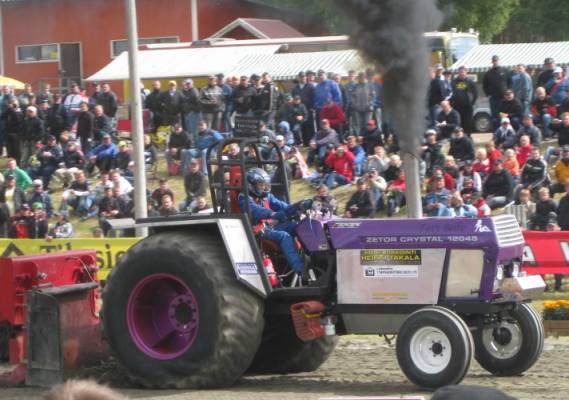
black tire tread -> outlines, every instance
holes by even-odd
[[[218,290],[213,291],[212,295],[219,306],[220,316],[217,328],[218,340],[215,350],[206,364],[200,367],[199,371],[189,376],[181,376],[168,370],[157,380],[135,374],[126,366],[127,373],[133,382],[143,387],[155,389],[168,388],[215,388],[231,386],[246,371],[260,343],[263,325],[263,312],[264,304],[260,298],[238,282],[226,253],[218,236],[193,231],[168,231],[151,236],[138,243],[127,252],[109,275],[103,296],[103,300],[113,298],[122,288],[115,283],[121,274],[128,274],[130,268],[136,268],[130,261],[145,252],[154,248],[167,249],[174,255],[193,259]],[[112,336],[109,340],[112,349]],[[124,361],[117,357],[124,365]]]
[[[334,350],[339,340],[336,336],[327,336],[305,342],[298,338],[294,329],[291,317],[287,316],[271,316],[266,319],[263,340],[247,372],[261,374],[281,374],[311,372],[315,371],[327,360]]]
[[[489,372],[497,376],[514,376],[521,375],[535,364],[541,355],[544,345],[544,329],[539,315],[530,304],[523,303],[518,306],[521,312],[527,312],[527,316],[532,320],[537,328],[536,332],[537,336],[534,341],[535,343],[529,345],[529,350],[532,353],[526,353],[524,349],[520,349],[520,353],[517,354],[513,360],[500,363],[495,363],[489,356],[482,352],[483,346],[481,336],[481,332],[476,332],[476,350],[475,358],[480,365]],[[519,359],[518,355],[521,355],[522,359]]]

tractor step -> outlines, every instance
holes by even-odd
[[[309,341],[314,340],[326,335],[325,327],[321,324],[321,318],[325,310],[325,306],[321,303],[317,301],[308,301],[306,302],[296,303],[291,306],[291,313],[294,326],[297,336],[303,341]]]

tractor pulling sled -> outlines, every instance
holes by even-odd
[[[523,276],[520,271],[524,240],[514,216],[504,215],[490,218],[360,219],[332,219],[316,204],[298,203],[289,219],[296,223],[297,250],[306,263],[301,277],[290,269],[278,245],[254,234],[249,203],[251,187],[246,177],[251,168],[262,168],[281,178],[272,184],[288,199],[288,185],[281,151],[275,161],[262,160],[259,140],[235,137],[210,146],[206,158],[214,213],[210,215],[185,215],[138,220],[137,225],[150,227],[154,233],[131,248],[110,274],[103,295],[104,333],[114,354],[134,381],[151,388],[218,388],[232,385],[245,373],[291,373],[315,371],[335,349],[337,334],[397,334],[396,349],[398,363],[410,381],[428,389],[461,382],[468,370],[473,356],[491,374],[506,376],[520,375],[535,363],[543,350],[544,334],[540,317],[526,301],[540,295],[546,286],[540,276]],[[229,159],[221,153],[230,143],[240,146],[237,158]],[[237,195],[245,196],[243,211],[237,203]]]

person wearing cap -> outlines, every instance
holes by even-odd
[[[370,218],[374,216],[375,210],[371,194],[367,189],[367,181],[363,178],[359,178],[356,183],[357,187],[356,192],[352,194],[346,205],[345,216],[347,218]]]
[[[308,116],[308,110],[302,102],[300,95],[295,95],[290,103],[286,103],[283,107],[284,118],[289,124],[293,133],[294,138],[294,142],[297,146],[303,144],[303,128],[307,120]]]
[[[446,89],[443,75],[444,69],[442,64],[436,64],[434,70],[434,75],[429,85],[428,92],[428,102],[430,121],[430,127],[435,126],[436,120],[439,113],[441,109],[441,102],[446,99],[449,94]]]
[[[44,204],[41,202],[32,202],[31,206],[33,214],[32,218],[27,218],[28,238],[33,239],[45,239],[48,233],[48,217],[44,208]]]
[[[507,89],[504,93],[503,99],[499,102],[498,109],[499,116],[495,118],[495,126],[499,125],[501,117],[508,117],[514,129],[514,130],[518,130],[520,126],[521,121],[523,114],[523,107],[520,101],[516,99],[513,90]]]
[[[428,216],[432,216],[439,217],[443,215],[448,204],[448,200],[450,192],[445,186],[445,179],[443,173],[439,171],[440,172],[435,172],[431,180],[431,186],[424,199],[424,213]]]
[[[43,182],[43,186],[45,190],[49,190],[49,184],[54,173],[58,167],[59,163],[63,161],[63,152],[59,144],[57,144],[55,136],[51,135],[47,135],[47,144],[38,152],[36,156],[40,164],[39,166],[30,168],[28,172],[32,178],[41,178]]]
[[[218,86],[217,77],[212,75],[208,77],[208,84],[200,90],[199,98],[200,108],[202,115],[202,117],[213,130],[219,130],[221,119],[221,113],[223,110],[223,90]]]
[[[251,116],[252,108],[253,104],[253,100],[257,93],[254,87],[250,84],[247,76],[243,75],[240,79],[239,85],[234,88],[231,97],[232,106],[236,113],[236,115],[243,116]]]
[[[68,94],[64,98],[62,103],[64,108],[69,113],[70,119],[69,123],[72,125],[76,122],[77,115],[80,111],[80,104],[83,102],[88,102],[88,98],[83,94],[82,89],[76,82],[71,82],[70,86],[70,90]]]
[[[180,115],[182,110],[182,106],[184,99],[182,95],[178,89],[177,91],[177,81],[171,80],[168,84],[168,91],[161,93],[160,98],[160,107],[162,111],[162,125],[172,125],[180,121]]]
[[[500,159],[495,159],[493,163],[491,171],[487,176],[483,184],[483,195],[488,205],[492,210],[506,206],[509,203],[513,200],[513,185],[512,178],[508,172],[503,167],[503,161]]]
[[[468,161],[474,160],[474,146],[473,142],[470,138],[466,136],[463,127],[456,127],[453,132],[453,136],[450,141],[450,148],[448,154],[453,156],[457,162]]]
[[[353,164],[355,160],[355,156],[349,150],[346,145],[340,145],[337,149],[331,150],[325,160],[325,164],[333,170],[326,176],[326,185],[332,189],[339,185],[344,185],[351,184],[353,177]]]
[[[440,216],[447,217],[476,217],[478,212],[476,208],[471,204],[465,203],[459,191],[455,190],[449,194],[449,199],[448,204],[443,210]]]
[[[118,152],[112,163],[112,169],[118,169],[122,173],[126,175],[131,172],[129,170],[134,164],[129,147],[126,141],[121,141],[117,144]]]
[[[327,119],[330,123],[331,128],[335,130],[339,135],[343,136],[344,125],[346,122],[346,118],[341,106],[333,101],[331,98],[328,98],[325,105],[321,109],[319,114],[321,119]]]
[[[297,77],[297,82],[292,90],[291,94],[294,96],[299,96],[302,104],[304,104],[307,110],[306,122],[302,125],[302,141],[303,145],[308,146],[311,138],[314,136],[315,130],[315,119],[314,96],[315,84],[312,82],[308,82],[308,74],[301,71]]]
[[[102,137],[105,133],[112,134],[113,128],[114,120],[108,116],[104,113],[104,109],[102,105],[96,105],[94,108],[94,116],[93,129],[94,139],[97,144],[101,141]]]
[[[539,74],[536,83],[536,87],[544,87],[553,77],[554,70],[556,66],[554,59],[550,57],[545,58],[542,70]]]
[[[78,149],[77,142],[71,141],[67,143],[67,148],[63,152],[63,165],[59,165],[55,172],[55,177],[59,179],[60,182],[62,182],[64,188],[66,187],[74,180],[75,174],[82,170],[84,163],[84,156],[82,152]]]
[[[522,106],[522,110],[524,115],[530,112],[530,104],[533,97],[533,84],[531,78],[527,72],[524,64],[517,64],[515,72],[512,76],[512,89],[514,92],[516,98],[521,102]]]
[[[320,184],[317,188],[317,194],[312,199],[314,204],[320,204],[320,210],[322,213],[322,215],[334,215],[338,206],[337,201],[334,196],[330,195],[328,187],[324,184]]]
[[[33,186],[32,191],[27,195],[26,202],[29,204],[39,203],[42,204],[48,218],[50,218],[53,214],[53,203],[51,197],[48,192],[43,189],[43,184],[41,179],[36,179],[32,182]]]
[[[435,128],[438,132],[439,136],[439,139],[449,139],[454,131],[455,128],[461,126],[460,114],[452,108],[451,101],[445,100],[440,103],[440,111],[436,117],[436,121]]]
[[[284,144],[288,145],[286,146],[291,146],[295,144],[295,140],[294,137],[293,132],[291,132],[289,124],[287,121],[281,121],[277,126],[276,133],[278,136],[282,136],[284,140]]]
[[[556,107],[559,107],[563,101],[567,96],[567,91],[569,88],[569,80],[564,75],[562,67],[556,67],[554,70],[553,77],[546,83],[545,87],[546,91],[551,97]]]
[[[91,150],[87,153],[87,157],[90,161],[88,167],[87,165],[87,169],[91,174],[95,166],[101,171],[107,171],[111,169],[113,161],[117,154],[118,150],[116,146],[112,141],[110,134],[104,134],[102,139],[102,143]]]
[[[539,129],[535,126],[533,122],[533,118],[531,114],[525,114],[522,119],[522,124],[517,132],[518,138],[525,135],[529,137],[531,144],[535,146],[539,146],[541,142],[541,133]]]
[[[35,104],[33,101],[35,97],[35,92],[34,94],[32,86],[30,83],[26,83],[23,90],[21,94],[17,97],[19,102],[24,108],[30,105],[34,105]]]
[[[381,130],[374,119],[369,119],[366,123],[365,128],[360,133],[361,142],[364,149],[367,155],[373,155],[375,151],[375,147],[384,145],[383,134]]]
[[[307,160],[308,166],[312,165],[318,155],[318,161],[317,166],[319,167],[323,165],[325,160],[327,150],[329,145],[336,146],[339,144],[339,138],[337,132],[331,128],[329,120],[323,119],[320,124],[321,129],[315,133],[314,137],[310,140],[310,148]]]
[[[324,118],[320,116],[320,112],[323,107],[327,104],[330,99],[336,104],[341,107],[343,103],[341,92],[338,84],[333,80],[328,78],[324,70],[318,70],[318,82],[314,89],[314,106],[316,110],[318,119]]]
[[[425,144],[421,148],[421,158],[425,164],[425,172],[428,176],[432,175],[433,168],[438,167],[443,167],[445,163],[445,157],[442,151],[442,144],[436,141],[437,134],[434,129],[428,129],[425,135]]]
[[[473,120],[473,108],[478,96],[478,91],[475,83],[467,75],[466,67],[460,66],[458,70],[458,75],[453,80],[451,84],[452,93],[450,100],[452,105],[457,111],[460,114],[462,126],[468,136],[474,131]]]
[[[473,186],[475,190],[480,191],[482,190],[482,180],[479,174],[473,170],[473,162],[470,160],[464,162],[460,169],[459,175],[457,181],[456,179],[456,184],[457,190],[461,191],[464,187],[465,181],[469,180],[472,181]]]
[[[99,226],[103,229],[105,238],[111,230],[111,226],[108,221],[111,219],[116,219],[125,217],[126,203],[124,199],[121,195],[120,188],[111,186],[105,188],[105,194],[100,203],[98,208]]]
[[[22,167],[27,168],[29,164],[29,159],[35,151],[35,145],[43,139],[45,135],[45,127],[44,123],[37,115],[37,108],[34,106],[30,106],[26,109],[21,136],[21,141],[22,145],[21,156],[22,158],[20,163]]]
[[[493,135],[493,140],[497,147],[501,148],[502,151],[510,148],[514,148],[517,144],[517,137],[516,133],[513,128],[508,117],[503,117],[500,121],[500,125]]]
[[[485,94],[489,99],[492,119],[498,117],[498,110],[499,102],[502,100],[505,90],[512,87],[512,80],[510,72],[506,69],[500,66],[499,56],[495,55],[492,58],[492,67],[484,74],[483,81],[483,89]]]
[[[551,126],[550,126],[557,112],[555,104],[550,96],[546,94],[545,88],[541,87],[537,87],[535,91],[535,97],[531,104],[530,110],[535,124],[542,129],[543,139],[548,138],[552,136]]]
[[[22,205],[26,202],[26,195],[24,191],[16,185],[16,175],[12,173],[8,173],[5,178],[5,183],[3,187],[0,191],[0,204],[6,204],[9,212],[9,216],[14,216],[18,210],[20,210]]]
[[[184,82],[182,91],[180,92],[182,97],[181,109],[183,126],[186,132],[193,136],[196,132],[197,128],[197,122],[201,119],[199,97],[199,91],[194,86],[192,78],[186,78]]]

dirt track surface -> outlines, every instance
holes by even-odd
[[[421,395],[429,399],[429,393],[420,391],[407,381],[398,366],[394,349],[389,347],[383,339],[350,336],[342,339],[337,349],[331,357],[317,372],[283,376],[249,376],[242,379],[236,387],[224,390],[196,391],[156,391],[132,389],[125,389],[127,383],[114,382],[113,386],[122,386],[119,390],[134,399],[166,399],[170,400],[195,399],[247,400],[284,399],[305,399],[316,400],[322,397],[347,396]],[[464,383],[496,387],[519,399],[567,399],[569,390],[569,338],[559,339],[548,338],[541,358],[535,366],[523,376],[510,378],[493,377],[484,370],[474,361]],[[0,399],[40,399],[42,390],[27,388],[0,389]]]

